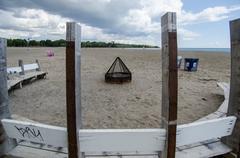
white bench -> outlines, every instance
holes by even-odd
[[[225,83],[218,83],[219,86],[224,89],[225,100],[217,111],[195,122],[177,126],[176,158],[190,158],[211,157],[228,153],[232,150],[219,140],[223,137],[231,135],[237,118],[233,116],[226,117],[229,94],[229,85]],[[80,147],[81,152],[84,152],[86,156],[122,155],[138,155],[139,158],[142,155],[150,155],[151,158],[156,157],[157,154],[165,148],[165,135],[166,133],[164,129],[83,129],[79,131]],[[24,150],[21,145],[28,146],[33,146],[40,149],[51,150],[56,152],[67,153],[67,132],[66,128],[42,124],[29,121],[20,121],[8,119],[1,120],[8,137],[14,138],[21,142],[19,145],[22,149],[16,148],[18,150]]]
[[[163,150],[165,145],[165,135],[166,133],[164,129],[84,129],[79,131],[80,139],[81,152],[83,152],[87,155],[132,155],[136,154],[151,155],[155,155],[159,152]],[[47,125],[43,124],[12,120],[10,119],[3,119],[2,122],[4,128],[7,134],[10,138],[14,138],[18,140],[22,140],[35,143],[39,143],[49,145],[56,147],[67,147],[67,132],[66,128]],[[223,137],[231,134],[235,124],[236,117],[232,116],[227,117],[181,125],[177,126],[177,140],[176,144],[178,148],[179,147],[205,141]]]
[[[211,156],[212,157],[218,155],[226,154],[227,153],[231,151],[231,148],[230,148],[223,143],[222,143],[220,138],[216,138],[218,139],[213,139],[206,141],[193,144],[179,147],[177,148],[176,153],[177,157],[188,158],[196,157],[199,155],[201,155],[203,157]],[[194,122],[201,122],[203,121],[226,117],[227,112],[228,108],[229,97],[230,87],[228,83],[220,82],[218,82],[217,85],[221,88],[222,88],[224,92],[224,96],[225,100],[224,101],[219,107],[216,111],[208,115],[203,117],[196,121]]]
[[[8,79],[8,90],[15,89],[13,88],[20,87],[20,88],[22,87],[22,83],[26,83],[32,80],[37,79],[41,79],[46,77],[47,72],[45,72],[41,71],[39,62],[36,59],[36,63],[27,64],[23,64],[21,60],[21,63],[19,60],[19,67],[11,67],[7,68],[8,77],[11,79]]]
[[[27,64],[23,64],[22,60],[19,60],[19,66],[17,67],[8,67],[7,69],[7,73],[10,74],[24,74],[26,72],[34,70],[39,71],[40,71],[40,66],[38,60],[36,60],[36,63]]]

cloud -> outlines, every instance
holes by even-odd
[[[185,41],[189,41],[193,40],[201,35],[197,33],[183,28],[179,28],[178,30],[179,38],[180,38]]]
[[[184,25],[191,24],[201,23],[206,22],[214,22],[219,21],[225,19],[229,17],[229,13],[240,10],[240,6],[233,6],[229,7],[221,6],[217,6],[215,7],[207,8],[198,13],[195,13],[187,12],[183,10],[179,15],[179,22]]]
[[[205,9],[199,12],[193,12],[183,9],[184,4],[183,4],[182,0],[67,0],[42,0],[35,1],[37,0],[0,0],[0,11],[1,17],[0,30],[1,36],[10,37],[26,37],[30,36],[38,38],[51,38],[49,39],[65,38],[65,25],[66,21],[75,21],[80,22],[83,27],[82,35],[84,40],[99,40],[112,41],[112,40],[124,42],[160,44],[160,19],[163,14],[168,11],[177,12],[178,20],[178,28],[179,34],[183,40],[193,40],[199,37],[201,34],[188,29],[187,25],[193,25],[197,23],[214,22],[228,18],[231,13],[240,10],[240,6],[217,6]]]
[[[0,24],[0,30],[2,30],[1,36],[11,38],[34,38],[32,37],[39,38],[48,36],[53,37],[57,35],[59,39],[59,35],[64,35],[65,33],[65,22],[72,20],[68,18],[64,18],[58,15],[54,15],[50,14],[43,10],[37,9],[27,9],[23,8],[25,9],[16,9],[13,13],[12,11],[0,10],[0,15],[5,18],[2,18],[2,22]]]
[[[117,24],[118,20],[127,14],[129,9],[136,8],[138,7],[138,0],[120,0],[122,1],[116,0],[79,0],[58,0],[57,2],[53,0],[49,1],[50,0],[43,0],[39,1],[31,0],[12,0],[10,1],[6,0],[2,0],[2,9],[20,8],[24,8],[41,9],[46,11],[52,14],[56,14],[64,17],[73,19],[82,23],[96,27],[105,28],[109,28],[109,24],[112,24],[113,28]]]

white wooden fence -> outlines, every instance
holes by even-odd
[[[21,59],[21,63],[19,60],[20,66],[18,67],[9,67],[7,68],[7,72],[9,77],[8,81],[7,79],[8,90],[11,90],[16,88],[20,88],[22,87],[22,83],[28,83],[28,81],[32,81],[32,80],[45,78],[45,77],[47,73],[48,72],[40,71],[40,66],[38,60],[36,60],[36,63],[26,64],[23,65],[22,61]],[[26,72],[28,73],[25,73]]]
[[[81,152],[83,152],[87,155],[114,155],[145,154],[156,154],[164,149],[165,143],[165,137],[166,133],[164,129],[84,129],[79,131],[80,135],[80,140]],[[53,126],[42,124],[19,121],[8,119],[3,119],[2,122],[4,128],[9,137],[36,143],[40,143],[57,147],[67,147],[67,132],[66,128]],[[232,116],[227,117],[181,125],[177,126],[177,147],[213,139],[214,138],[220,138],[226,136],[231,135],[233,129],[236,121],[236,117]]]

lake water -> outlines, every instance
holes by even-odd
[[[179,48],[179,51],[190,52],[217,52],[226,53],[230,53],[230,48]],[[143,50],[141,49],[156,50],[161,50],[161,48],[123,48],[126,49],[139,49]]]
[[[200,52],[198,51],[211,52],[219,52],[230,53],[230,48],[179,48],[180,51],[195,51]]]

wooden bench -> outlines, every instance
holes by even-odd
[[[210,157],[225,154],[232,150],[220,141],[222,137],[231,135],[236,120],[235,116],[226,117],[229,92],[229,85],[225,83],[217,83],[224,91],[225,99],[217,111],[192,123],[177,126],[176,158],[188,158],[192,157],[196,158],[201,157]],[[110,155],[150,155],[153,157],[157,155],[157,153],[164,149],[165,143],[165,129],[83,129],[78,132],[80,132],[80,141],[81,151],[86,153],[85,155],[97,156]],[[9,137],[17,139],[20,142],[19,145],[37,146],[39,148],[66,153],[67,143],[67,132],[66,128],[41,124],[29,121],[20,121],[8,119],[3,119],[2,122],[4,128]]]
[[[220,138],[215,138],[217,139],[209,139],[211,140],[201,142],[179,147],[176,150],[176,154],[178,157],[187,158],[196,157],[199,155],[201,155],[203,157],[210,157],[218,155],[222,155],[230,152],[231,150],[229,147],[222,143]],[[195,122],[199,122],[209,120],[226,117],[227,112],[228,108],[229,96],[230,91],[230,87],[228,83],[220,82],[216,84],[224,91],[224,98],[225,98],[223,102],[216,111],[195,121]]]
[[[135,155],[139,154],[146,155],[156,155],[164,149],[165,143],[165,137],[166,131],[163,129],[83,129],[79,131],[80,133],[80,141],[81,151],[85,153],[85,155],[99,156],[104,155]],[[65,148],[68,146],[67,141],[67,132],[66,128],[36,123],[27,122],[8,119],[3,119],[2,122],[4,128],[7,134],[10,138],[14,138],[18,140],[49,145],[51,146]],[[231,135],[233,129],[236,121],[236,117],[232,116],[227,117],[181,125],[177,126],[177,147],[183,146],[219,138]],[[182,157],[181,155],[176,157]]]
[[[226,117],[229,92],[229,85],[225,83],[217,83],[224,91],[225,99],[217,111],[192,123],[177,126],[176,158],[190,158],[211,157],[228,153],[232,150],[219,140],[223,137],[231,135],[235,124],[236,118],[235,116]],[[157,154],[165,148],[165,136],[166,132],[165,129],[83,129],[79,131],[80,135],[80,144],[81,150],[87,156],[121,155],[136,155],[140,156],[147,155],[151,157],[157,157]],[[1,119],[3,126],[7,134],[10,138],[14,138],[18,140],[19,144],[15,151],[26,146],[63,153],[67,153],[67,132],[66,128],[42,124],[26,120],[24,121],[20,121],[9,119]]]
[[[7,82],[8,82],[8,90],[11,90],[17,88],[21,88],[23,84],[29,83],[31,81],[38,79],[42,79],[46,77],[47,72],[41,71],[39,62],[36,59],[36,63],[27,64],[23,64],[23,63],[20,59],[19,61],[19,66],[17,67],[11,67],[7,68],[8,78],[9,78]]]

